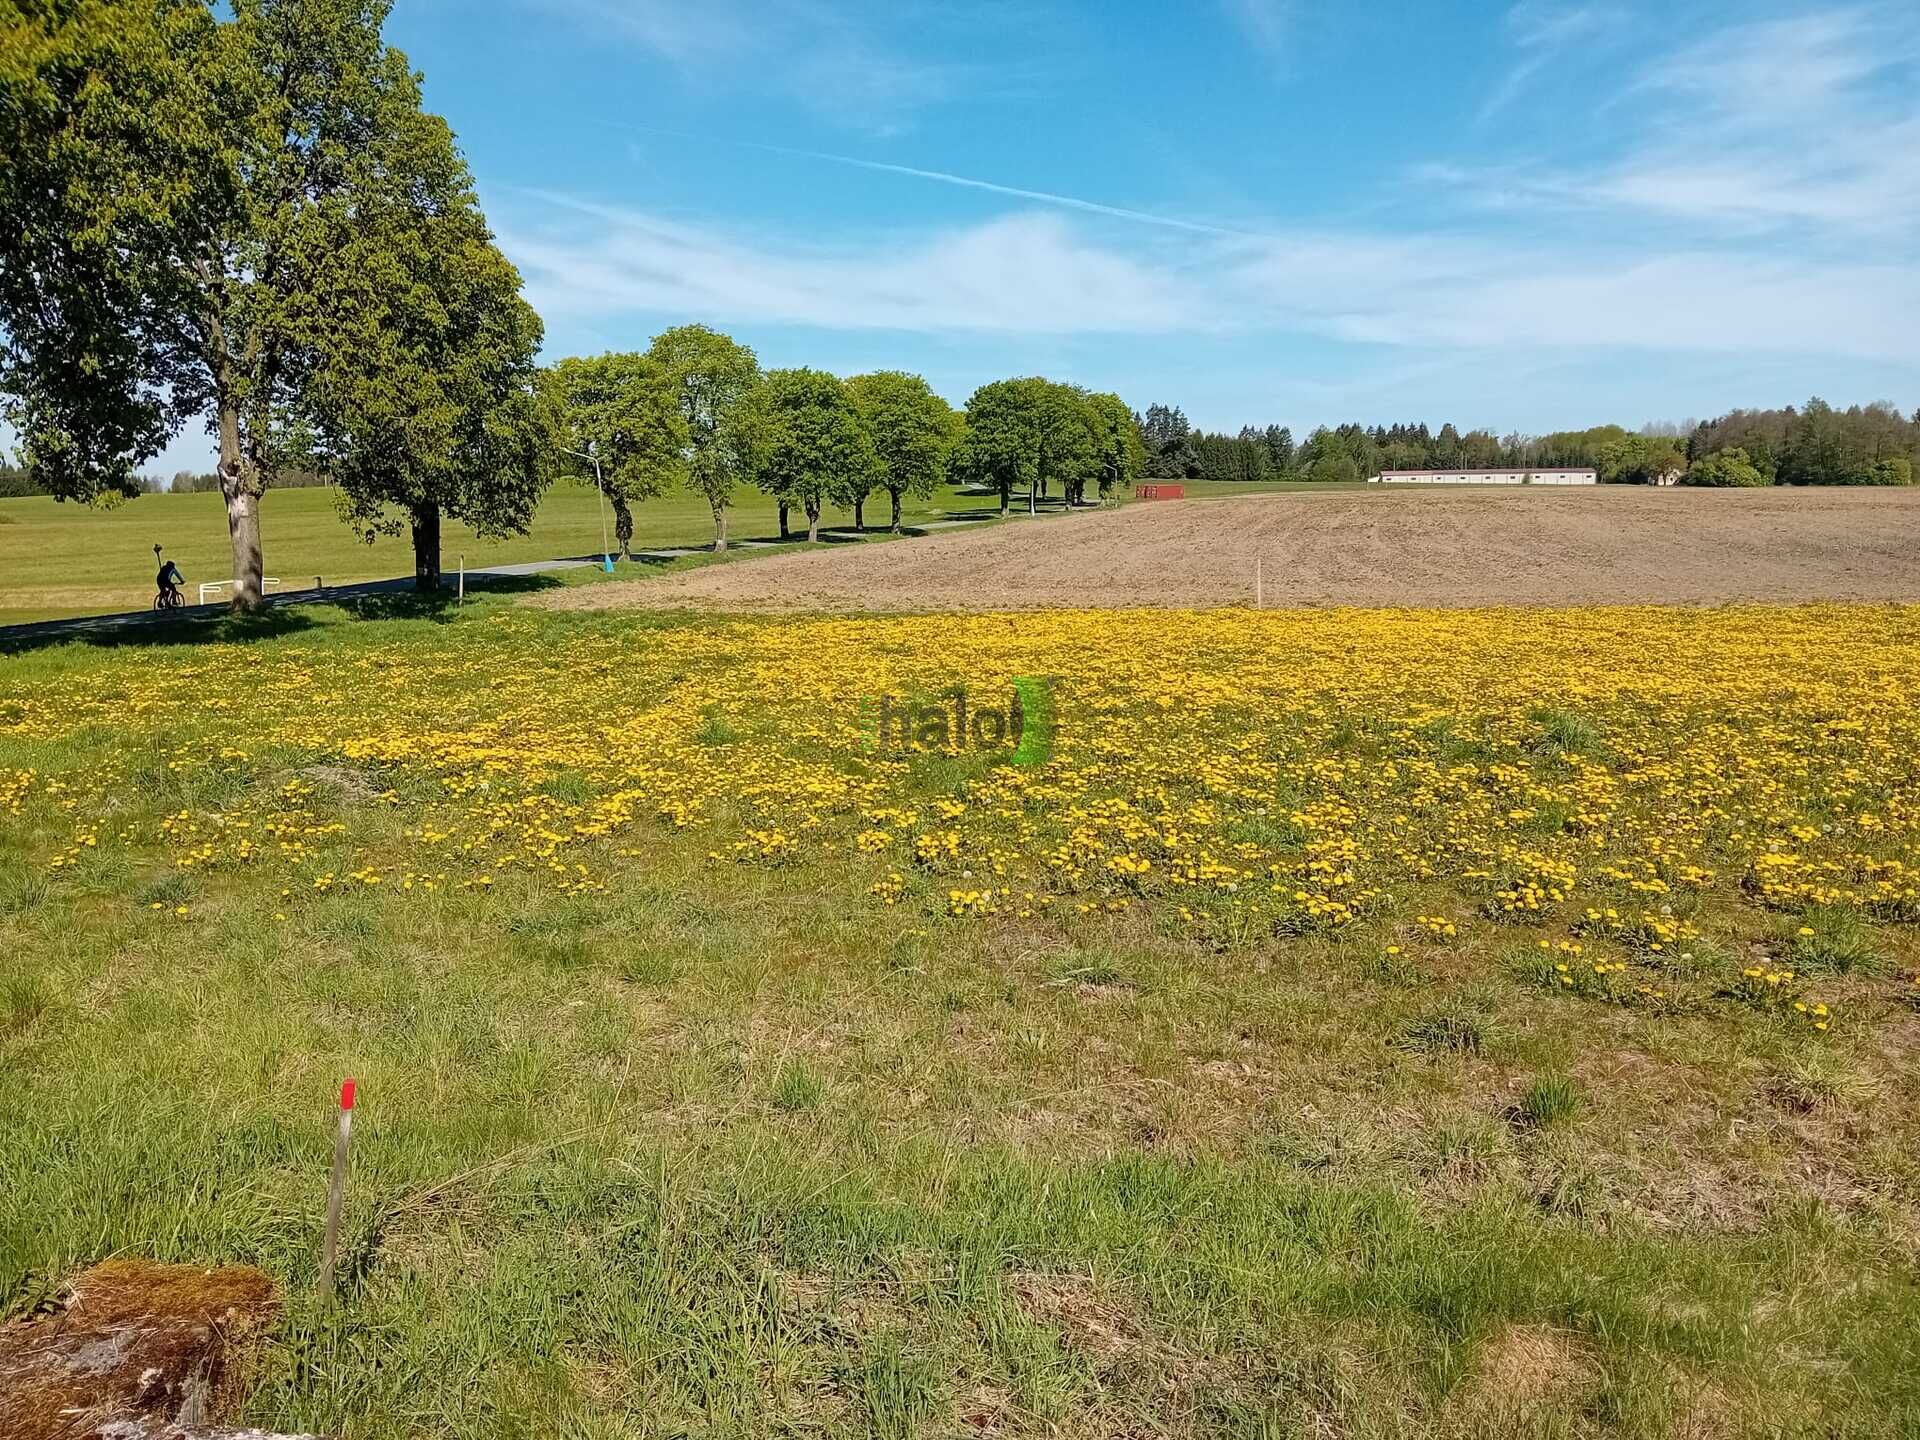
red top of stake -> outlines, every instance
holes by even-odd
[[[343,1080],[340,1095],[340,1107],[342,1111],[352,1111],[355,1101],[356,1081],[350,1077]]]

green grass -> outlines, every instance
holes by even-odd
[[[187,576],[189,602],[196,598],[195,585],[229,574],[229,552],[224,505],[216,493],[145,495],[109,509],[63,504],[47,498],[0,499],[8,564],[0,578],[0,624],[149,606],[153,595],[153,544],[161,543]],[[274,490],[261,503],[266,570],[290,589],[310,587],[317,575],[331,585],[410,574],[413,554],[407,537],[376,536],[372,544],[340,520],[331,489]],[[592,487],[562,481],[547,492],[527,536],[485,541],[450,523],[443,537],[443,564],[450,573],[464,559],[470,568],[601,552],[601,499]],[[699,546],[712,542],[712,516],[703,498],[677,493],[636,507],[635,549]],[[776,508],[758,492],[743,490],[729,520],[730,540],[777,537]],[[944,490],[930,500],[903,507],[910,523],[978,508],[979,501]],[[884,494],[867,511],[868,526],[883,528],[889,515]],[[850,525],[852,516],[829,509],[825,524]]]
[[[380,797],[427,780],[276,749],[184,774],[108,727],[44,739],[0,736],[0,770],[127,773],[103,836],[133,836],[49,871],[69,818],[53,803],[0,827],[0,1311],[24,1313],[74,1270],[116,1253],[265,1267],[288,1301],[246,1409],[250,1423],[348,1436],[1284,1436],[1907,1436],[1920,1424],[1909,1228],[1920,1211],[1913,1062],[1893,1041],[1818,1042],[1763,1015],[1597,1007],[1508,977],[1505,931],[1466,919],[1458,942],[1382,967],[1387,928],[1205,945],[1131,915],[944,926],[856,902],[833,864],[716,865],[699,835],[645,829],[593,852],[607,889],[560,896],[530,875],[504,874],[492,892],[361,887],[290,892],[263,927],[261,890],[286,878],[269,864],[185,870],[155,837],[163,819],[302,780],[355,841],[405,845],[408,814]],[[406,637],[434,656],[483,646],[506,601],[483,597],[465,610],[366,620],[317,606],[285,637],[228,626],[241,650],[298,643],[328,666]],[[345,1073],[360,1079],[340,1303],[323,1309],[314,1290],[335,1088]],[[140,653],[73,645],[8,657],[0,691],[110,666],[138,680]],[[539,615],[543,637],[613,626],[634,645],[682,618]],[[354,853],[344,836],[318,835],[315,865]],[[577,795],[579,776],[556,771],[547,793]]]
[[[160,543],[186,574],[188,601],[197,599],[196,584],[225,577],[231,567],[224,508],[217,493],[145,495],[107,509],[60,503],[48,498],[0,499],[6,563],[0,571],[0,625],[148,607],[153,599],[153,544]],[[340,520],[331,489],[273,490],[261,503],[266,570],[288,589],[309,588],[318,576],[331,585],[411,574],[413,552],[406,536],[374,536],[372,543]],[[469,568],[601,553],[603,510],[594,488],[562,480],[549,489],[527,535],[487,541],[450,522],[443,535],[443,565],[450,574],[464,559]],[[635,549],[683,548],[711,544],[713,521],[703,498],[676,493],[636,506]],[[730,540],[776,538],[776,508],[766,496],[743,486],[729,518]],[[907,524],[991,510],[996,499],[944,488],[925,501],[909,500],[902,509]],[[1186,482],[1193,497],[1328,487]],[[890,503],[881,493],[865,509],[869,530],[885,529]],[[852,514],[829,507],[822,522],[829,527],[851,526]],[[595,571],[557,575],[561,583],[592,583]]]

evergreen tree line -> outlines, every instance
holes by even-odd
[[[1838,410],[1816,396],[1803,407],[1734,411],[1718,418],[1681,427],[1649,426],[1636,433],[1614,424],[1536,436],[1459,430],[1449,422],[1432,431],[1425,423],[1320,427],[1299,443],[1285,425],[1245,426],[1235,435],[1195,430],[1179,408],[1156,404],[1136,418],[1146,451],[1143,473],[1152,478],[1193,478],[1223,481],[1292,480],[1353,483],[1385,470],[1592,467],[1609,483],[1670,482],[1712,486],[1785,484],[1909,485],[1920,459],[1920,409],[1907,417],[1887,401]]]

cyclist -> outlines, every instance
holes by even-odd
[[[157,594],[155,604],[156,608],[178,608],[182,603],[182,589],[184,577],[173,560],[168,559],[162,563],[156,578]],[[153,547],[157,562],[161,559],[162,547],[157,544]]]

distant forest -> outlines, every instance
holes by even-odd
[[[1591,467],[1609,482],[1646,483],[1675,480],[1698,485],[1910,485],[1920,458],[1920,409],[1908,417],[1886,401],[1839,410],[1816,398],[1797,408],[1736,410],[1715,419],[1681,426],[1648,426],[1635,433],[1615,424],[1537,436],[1458,430],[1451,422],[1431,431],[1425,423],[1321,427],[1299,442],[1285,425],[1244,426],[1236,436],[1195,430],[1179,408],[1155,404],[1136,417],[1147,448],[1146,477],[1158,479],[1358,481],[1387,469],[1449,469]]]

